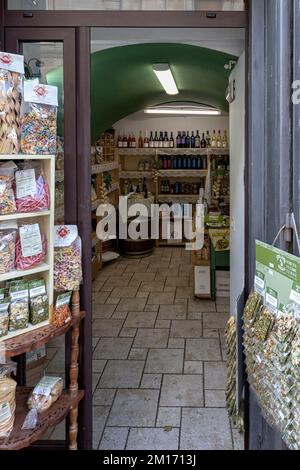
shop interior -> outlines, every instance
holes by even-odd
[[[244,287],[244,150],[245,78],[244,31],[227,29],[180,30],[95,28],[92,32],[91,49],[91,220],[93,291],[93,419],[94,448],[109,450],[136,449],[237,449],[243,446],[243,435],[229,418],[226,406],[228,402],[225,329],[230,315],[237,315],[237,300]],[[155,240],[99,240],[96,229],[102,217],[97,214],[98,205],[108,203],[117,206],[120,196],[126,196],[128,205],[137,202],[148,207],[152,204],[179,204],[183,211],[185,203],[192,206],[191,218],[194,224],[197,202],[203,205],[205,218],[204,247],[198,250],[186,250],[187,239],[178,237],[175,213],[170,221],[171,240],[162,235],[163,215],[159,218],[159,237]],[[64,223],[64,185],[63,112],[63,51],[59,43],[24,43],[27,77],[59,87],[58,131],[60,135],[55,166],[55,224]],[[27,359],[27,385],[34,385],[43,374],[65,376],[65,350],[63,337],[57,337]],[[156,72],[162,64],[171,73],[177,89],[175,94],[169,95]],[[66,428],[64,421],[48,430],[45,437],[54,440],[66,439]]]

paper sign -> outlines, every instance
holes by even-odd
[[[37,255],[42,253],[42,240],[39,225],[37,224],[33,224],[31,225],[27,225],[20,227],[20,236],[22,252],[23,257],[28,257]]]

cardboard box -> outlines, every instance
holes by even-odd
[[[209,265],[207,266],[194,266],[194,295],[197,297],[206,299],[211,298],[211,278],[210,267]]]
[[[226,271],[216,271],[216,291],[230,291],[230,272]]]

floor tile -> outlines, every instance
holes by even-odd
[[[188,287],[189,285],[189,278],[187,277],[167,277],[166,280],[166,288],[167,286],[180,287]]]
[[[105,450],[109,451],[114,450],[124,450],[125,448],[129,430],[129,428],[106,427],[102,437],[101,442],[99,446],[99,450]]]
[[[203,337],[205,338],[218,339],[219,337],[219,330],[217,329],[209,329],[205,328],[204,330],[203,328]]]
[[[188,300],[188,311],[191,312],[215,312],[216,310],[215,303],[211,301],[209,301],[192,298]]]
[[[132,348],[129,355],[128,359],[133,360],[146,360],[147,352],[148,354],[148,349],[142,349]]]
[[[176,298],[179,299],[188,299],[193,296],[193,291],[192,287],[178,287],[176,290]]]
[[[99,372],[101,374],[103,371],[107,362],[108,361],[104,360],[93,359],[92,365],[93,369],[93,372]]]
[[[144,292],[139,290],[136,295],[137,300],[138,299],[142,298],[143,299],[148,299],[149,293],[150,292]]]
[[[173,320],[172,323],[171,328],[170,337],[177,338],[198,338],[202,336],[202,322],[198,320]]]
[[[155,324],[155,328],[165,329],[169,329],[171,325],[171,321],[169,320],[157,320]]]
[[[110,295],[106,301],[106,305],[114,305],[115,307],[116,308],[120,301],[120,298],[112,298]]]
[[[116,390],[112,389],[96,389],[93,395],[93,405],[96,406],[111,406],[116,392]]]
[[[162,374],[154,374],[150,373],[152,374],[144,374],[142,378],[141,387],[139,388],[148,389],[160,389],[162,380]]]
[[[98,292],[97,294],[93,294],[92,300],[94,305],[101,304],[105,304],[105,302],[109,296],[111,294],[108,292]]]
[[[185,361],[184,366],[184,373],[187,374],[193,374],[191,375],[198,374],[202,374],[203,376],[203,362],[201,361]]]
[[[149,305],[147,302],[144,308],[144,311],[158,312],[159,308],[159,305],[157,304],[153,305]]]
[[[164,283],[161,281],[154,281],[150,282],[142,282],[140,287],[138,291],[148,293],[153,292],[158,292],[160,293],[164,291]]]
[[[220,362],[205,362],[204,365],[204,386],[206,390],[225,390],[226,388],[227,372],[225,363]]]
[[[134,337],[136,335],[137,329],[133,328],[122,328],[122,329],[119,335],[121,337]]]
[[[93,320],[96,319],[107,319],[111,318],[115,310],[116,306],[114,305],[109,305],[107,304],[103,305],[93,304],[92,311],[92,316]]]
[[[122,299],[122,300],[118,305],[116,309],[116,311],[124,311],[129,312],[134,311],[136,312],[143,311],[144,308],[146,303],[146,299]]]
[[[168,348],[173,349],[184,349],[185,347],[185,339],[181,338],[170,338],[168,344]]]
[[[116,298],[134,298],[137,292],[138,288],[139,287],[115,287],[111,293],[110,296]]]
[[[113,361],[108,361],[97,388],[137,388],[139,385],[143,370],[144,366],[144,361],[136,361],[130,360],[126,361],[122,360],[111,360]]]
[[[161,407],[158,409],[158,413],[156,425],[158,427],[180,427],[181,413],[181,409],[176,407]]]
[[[138,329],[133,345],[134,348],[166,348],[168,340],[169,330],[157,329],[144,329],[140,328],[142,329]]]
[[[148,427],[155,426],[155,422],[158,402],[159,394],[159,390],[118,390],[117,394],[112,407],[108,421],[108,426],[137,426]]]
[[[201,375],[164,375],[163,380],[160,402],[160,406],[171,406],[188,407],[192,406],[199,407],[203,406],[203,379]]]
[[[203,313],[203,326],[204,328],[213,329],[225,328],[229,319],[229,315],[225,314]]]
[[[210,408],[226,408],[226,400],[225,391],[221,390],[205,390],[205,407]]]
[[[238,451],[242,451],[245,450],[244,439],[244,435],[238,431],[238,429],[233,428],[232,431],[233,442],[234,450]]]
[[[132,338],[101,338],[95,350],[93,355],[94,359],[126,359],[129,353],[132,343]]]
[[[97,319],[93,321],[93,333],[94,337],[96,335],[106,337],[117,337],[121,329],[123,324],[123,320],[111,319]]]
[[[128,312],[120,311],[116,311],[112,316],[113,319],[118,319],[125,320],[127,318]]]
[[[149,282],[153,281],[155,277],[155,273],[145,272],[143,273],[135,273],[132,278],[132,280],[144,282]]]
[[[163,429],[156,428],[146,429],[138,429],[134,428],[130,429],[129,436],[126,448],[128,450],[149,450],[153,451],[160,450],[177,450],[179,443],[179,429],[172,429],[167,431]]]
[[[102,288],[103,291],[109,291],[109,292],[115,287],[123,287],[127,286],[130,280],[130,277],[116,276],[113,276],[109,277]]]
[[[158,319],[162,319],[169,320],[173,319],[184,320],[186,319],[186,305],[184,304],[178,304],[176,305],[160,305],[158,316]]]
[[[99,341],[99,337],[93,337],[92,340],[92,344],[93,350],[94,350],[96,346]]]
[[[129,313],[126,320],[124,324],[124,327],[135,328],[152,328],[154,327],[157,314],[156,312],[145,312],[141,311],[143,312],[129,312]]]
[[[189,361],[216,361],[221,360],[221,356],[220,345],[219,340],[213,339],[206,339],[203,338],[199,339],[186,339],[186,359]]]
[[[183,367],[184,350],[180,349],[151,349],[149,352],[145,368],[145,373],[160,373],[167,374],[169,373],[178,374],[182,373]]]
[[[93,448],[97,450],[99,443],[100,439],[105,426],[105,423],[107,419],[109,412],[110,408],[109,407],[101,406],[94,406],[93,409]]]
[[[188,312],[187,317],[188,320],[202,320],[202,313],[200,312]]]
[[[173,303],[174,299],[174,293],[150,293],[148,300],[148,304],[152,304],[169,305]]]
[[[229,420],[227,411],[223,409],[188,409],[182,409],[182,423],[180,449],[183,450],[232,450],[232,444]]]

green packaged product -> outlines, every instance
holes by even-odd
[[[6,298],[2,298],[0,301],[0,337],[6,336],[8,332],[9,320],[9,311],[10,299]]]
[[[22,281],[14,284],[10,287],[10,300],[11,298],[10,312],[9,331],[15,331],[27,328],[29,321],[29,314],[28,291],[28,283]]]
[[[35,325],[48,320],[49,316],[49,302],[48,297],[46,292],[46,288],[44,280],[37,280],[29,282],[29,288],[30,310],[30,324]]]

